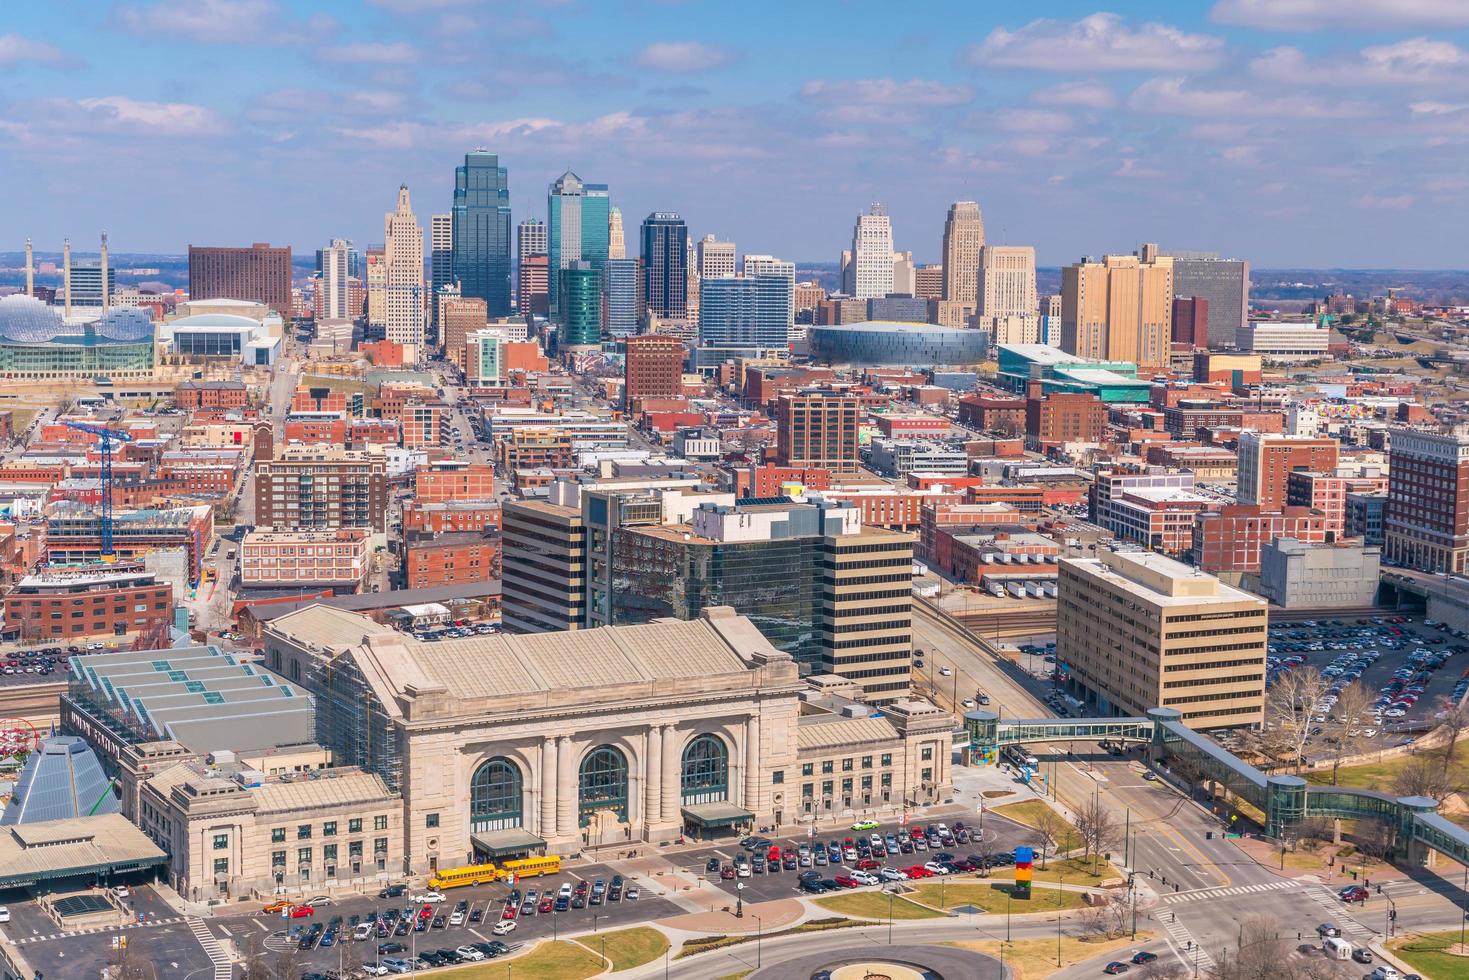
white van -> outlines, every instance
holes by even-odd
[[[1338,960],[1350,960],[1352,952],[1352,947],[1351,943],[1339,937],[1325,937],[1322,942],[1323,951],[1329,959]]]
[[[371,923],[363,922],[356,927],[353,934],[354,941],[365,941],[371,938],[374,934],[375,928]]]

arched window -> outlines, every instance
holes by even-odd
[[[579,826],[588,826],[592,814],[598,811],[611,810],[625,823],[628,819],[628,767],[625,755],[615,747],[604,745],[590,751],[582,761],[579,774]]]
[[[681,781],[683,803],[687,805],[728,800],[728,750],[721,739],[711,734],[701,734],[690,741],[683,753]]]
[[[522,826],[523,793],[521,772],[514,763],[502,756],[488,760],[479,766],[472,777],[470,797],[472,832],[479,832],[518,827]]]

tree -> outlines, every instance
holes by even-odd
[[[243,952],[243,958],[240,963],[241,973],[241,980],[275,980],[276,974],[268,962],[262,934],[252,929],[249,938],[246,942]]]
[[[1142,966],[1139,976],[1142,980],[1181,980],[1188,974],[1189,970],[1171,956],[1165,957],[1160,957]]]
[[[1280,675],[1267,692],[1265,711],[1267,728],[1276,733],[1275,742],[1284,752],[1284,757],[1299,773],[1305,757],[1305,746],[1311,736],[1312,720],[1319,704],[1329,691],[1330,683],[1316,668],[1308,666]]]
[[[1069,822],[1057,812],[1045,806],[1035,818],[1035,832],[1038,836],[1041,852],[1041,865],[1043,870],[1046,866],[1047,849],[1054,850],[1060,841],[1062,834],[1069,830]]]
[[[1319,962],[1290,956],[1293,941],[1282,933],[1277,922],[1269,918],[1257,917],[1244,920],[1240,925],[1237,944],[1233,948],[1223,947],[1215,957],[1216,963],[1205,975],[1211,980],[1324,980],[1338,975],[1329,961]]]
[[[1393,827],[1385,820],[1363,820],[1358,824],[1354,837],[1359,850],[1371,857],[1384,861],[1395,844],[1395,833]]]
[[[1330,720],[1334,741],[1332,751],[1332,784],[1337,783],[1339,769],[1343,758],[1354,753],[1361,742],[1361,731],[1364,721],[1363,717],[1372,705],[1377,695],[1359,681],[1354,681],[1340,691],[1337,702],[1332,711]]]
[[[1469,725],[1469,706],[1442,695],[1437,701],[1442,717],[1442,727],[1447,737],[1442,768],[1447,772],[1451,767],[1456,750],[1456,743]]]
[[[1110,809],[1103,804],[1099,796],[1094,796],[1076,812],[1075,826],[1085,851],[1085,856],[1093,859],[1093,875],[1097,873],[1097,861],[1104,850],[1115,843],[1119,831],[1117,819]]]
[[[1440,803],[1449,796],[1459,791],[1460,787],[1451,773],[1435,760],[1427,756],[1415,756],[1394,775],[1392,787],[1395,794],[1402,796],[1423,796]]]

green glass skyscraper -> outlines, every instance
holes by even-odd
[[[465,155],[465,164],[456,168],[454,199],[452,211],[452,276],[460,284],[462,297],[484,299],[489,317],[508,316],[511,311],[511,261],[512,239],[507,170],[499,165],[497,155],[480,149]]]
[[[560,292],[558,272],[578,261],[589,262],[596,271],[602,271],[608,257],[610,205],[607,184],[586,184],[574,172],[568,171],[550,185],[548,193],[548,224],[549,305],[553,314],[557,311]]]
[[[555,315],[557,325],[557,349],[562,350],[573,347],[597,346],[601,340],[601,273],[588,261],[579,260],[560,270],[558,277],[561,306]]]

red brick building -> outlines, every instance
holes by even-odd
[[[499,536],[468,532],[424,536],[408,542],[405,548],[405,588],[422,588],[493,580],[499,578],[501,549]]]
[[[824,389],[813,389],[779,396],[777,402],[777,448],[774,461],[781,466],[826,468],[835,473],[855,473],[859,467],[858,428],[863,409],[861,399],[849,392]]]
[[[1215,428],[1241,428],[1243,412],[1239,409],[1221,403],[1196,400],[1184,400],[1176,404],[1163,408],[1163,428],[1177,439],[1192,440],[1197,438],[1200,431]]]
[[[448,404],[411,400],[402,407],[399,417],[401,446],[408,449],[435,448],[446,444],[445,422],[450,410]]]
[[[1172,306],[1173,327],[1172,332],[1172,344],[1175,349],[1187,350],[1208,347],[1208,300],[1202,297],[1175,297]]]
[[[1322,543],[1328,540],[1326,515],[1304,507],[1287,507],[1278,511],[1266,511],[1261,506],[1241,504],[1195,515],[1192,550],[1194,563],[1202,570],[1211,574],[1230,573],[1259,573],[1262,546],[1278,537],[1291,537],[1306,543]]]
[[[1291,506],[1305,507],[1320,511],[1326,518],[1328,531],[1340,537],[1345,531],[1346,499],[1348,493],[1387,493],[1389,480],[1387,476],[1352,476],[1347,473],[1316,473],[1308,471],[1291,471],[1287,477],[1287,503]]]
[[[645,398],[664,398],[682,395],[682,374],[685,357],[685,349],[682,341],[672,336],[649,334],[625,338],[624,398],[626,406],[635,407]]]
[[[189,246],[189,298],[194,301],[210,299],[247,300],[266,304],[285,319],[293,315],[291,280],[291,247],[272,247],[267,243],[255,243],[248,247],[211,247]]]
[[[984,431],[998,431],[1015,435],[1025,430],[1027,405],[1026,399],[988,397],[972,394],[963,396],[959,401],[958,416],[959,423]]]
[[[1033,384],[1026,405],[1026,437],[1034,443],[1044,445],[1071,443],[1101,443],[1105,435],[1108,415],[1107,406],[1094,395],[1082,393],[1059,393],[1041,394],[1039,384]]]
[[[346,414],[349,410],[348,396],[346,392],[325,387],[301,385],[297,387],[293,395],[291,406],[291,412],[332,412]]]
[[[404,534],[415,532],[426,532],[434,534],[453,532],[483,532],[489,530],[499,530],[501,526],[501,509],[498,501],[465,499],[442,502],[426,503],[420,500],[409,500],[404,503],[402,513]]]
[[[415,498],[421,503],[443,502],[468,499],[477,500],[495,499],[496,494],[494,483],[494,467],[488,464],[476,464],[457,461],[445,461],[418,467],[415,472]]]
[[[1238,448],[1238,496],[1241,503],[1258,505],[1267,512],[1279,510],[1287,504],[1287,482],[1290,471],[1335,472],[1339,458],[1339,442],[1330,438],[1304,438],[1246,431],[1241,433]]]
[[[194,411],[202,408],[213,409],[243,408],[247,403],[247,390],[245,385],[238,381],[185,381],[176,386],[174,395],[176,407],[189,411]]]
[[[119,569],[100,572],[49,573],[25,577],[4,597],[5,631],[17,633],[22,641],[107,635],[120,636],[144,630],[172,616],[173,590],[169,583],[158,584],[153,573],[139,569],[131,571]]]

